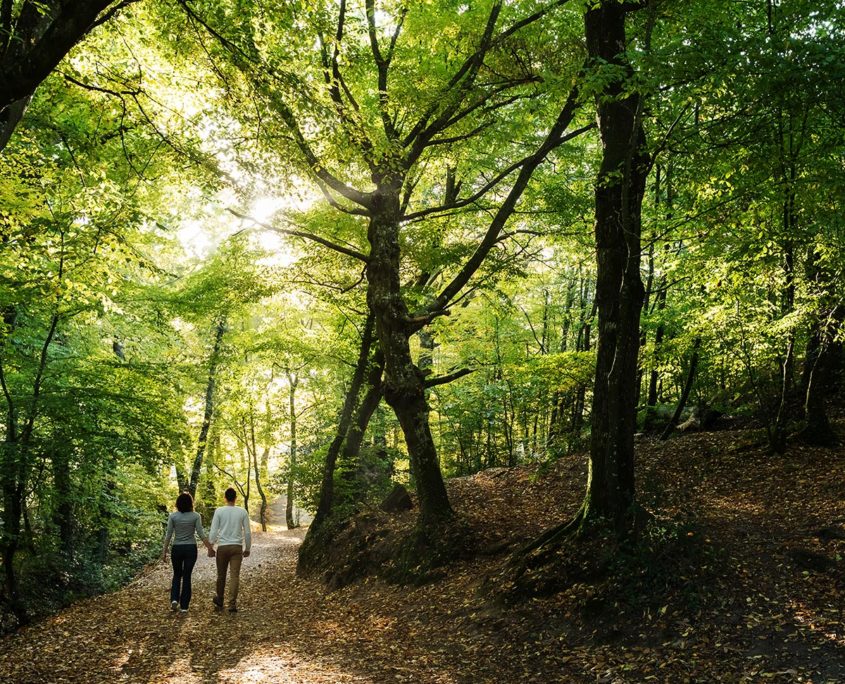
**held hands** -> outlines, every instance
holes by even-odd
[[[214,548],[213,547],[209,547],[208,549],[208,553],[207,554],[209,558],[215,558],[216,556],[216,552]]]
[[[250,552],[251,551],[247,550],[243,552],[243,558],[246,558],[250,556]]]

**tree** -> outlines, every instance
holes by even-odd
[[[603,2],[585,13],[585,31],[589,56],[598,73],[605,72],[601,87],[596,90],[597,117],[603,152],[595,190],[595,234],[597,254],[596,291],[598,322],[596,374],[591,417],[591,442],[587,491],[581,515],[584,520],[605,519],[621,531],[628,524],[634,504],[634,434],[636,426],[637,372],[641,309],[644,293],[640,273],[641,249],[641,209],[650,160],[646,147],[641,96],[631,85],[633,71],[625,52],[627,44],[626,19],[629,11],[625,5],[617,2]]]
[[[204,26],[287,131],[302,169],[312,177],[331,204],[341,212],[364,217],[368,254],[335,244],[334,249],[366,264],[367,298],[384,363],[383,396],[397,416],[407,443],[420,502],[420,519],[424,528],[452,517],[430,429],[424,379],[413,359],[409,342],[412,335],[447,310],[497,244],[535,170],[552,151],[587,128],[569,130],[577,110],[576,89],[569,83],[562,89],[538,87],[544,80],[527,68],[528,59],[515,64],[504,59],[508,51],[521,49],[518,39],[564,3],[555,1],[531,12],[496,0],[447,20],[459,27],[458,58],[449,50],[444,55],[448,69],[419,75],[426,86],[425,97],[406,88],[421,50],[416,44],[432,33],[428,22],[438,16],[426,8],[376,8],[372,1],[360,8],[326,7],[303,16],[320,46],[318,62],[311,59],[308,42],[286,47],[285,59],[296,59],[315,79],[309,89],[294,84],[278,67],[277,46],[252,32],[252,26],[215,27],[199,13],[202,8],[182,3],[191,18]],[[415,311],[406,299],[401,280],[403,226],[468,207],[485,199],[493,201],[492,218],[481,231],[476,247],[435,296]],[[453,175],[449,196],[433,203],[414,192],[435,182],[425,170],[440,167],[461,149],[482,159],[466,167],[467,179],[457,183]],[[501,118],[499,114],[523,109],[544,113],[543,135],[533,126],[526,136],[529,152],[501,137],[514,133],[516,117]],[[495,129],[499,146],[509,148],[498,163],[480,151]],[[348,79],[343,53],[352,50],[360,60]],[[543,49],[551,36],[538,27],[535,39]],[[267,16],[268,25],[287,25],[280,16]],[[432,67],[432,57],[426,56],[419,66]],[[491,180],[484,172],[490,163],[494,163]],[[362,11],[361,21],[353,21],[355,9]],[[563,69],[571,74],[578,65],[567,64]],[[378,23],[385,12],[389,23]],[[345,165],[343,172],[329,169]]]
[[[6,147],[13,132],[19,123],[35,90],[53,71],[70,50],[94,28],[108,21],[121,9],[138,0],[78,0],[71,2],[60,0],[48,0],[41,2],[4,0],[0,9],[0,152]]]

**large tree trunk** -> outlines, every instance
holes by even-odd
[[[202,468],[202,464],[207,444],[208,435],[214,412],[215,387],[221,347],[226,330],[226,319],[222,318],[217,323],[215,331],[215,339],[209,363],[209,372],[206,386],[204,415],[198,438],[196,455],[193,463],[187,488],[192,497],[196,497],[196,490]]]
[[[595,188],[595,234],[597,253],[597,277],[596,296],[598,315],[597,361],[591,420],[592,431],[587,491],[583,507],[583,519],[603,518],[622,530],[634,505],[634,435],[636,424],[637,367],[640,316],[644,293],[640,275],[641,208],[649,161],[644,150],[645,136],[641,122],[639,95],[635,92],[623,95],[629,88],[632,71],[626,57],[625,9],[623,4],[607,0],[585,14],[585,30],[589,55],[596,68],[605,63],[621,66],[622,75],[611,81],[597,97],[597,117],[603,149],[603,157]]]
[[[401,293],[400,272],[399,224],[401,215],[398,182],[383,181],[375,194],[368,233],[371,250],[367,269],[368,285],[367,298],[369,307],[375,319],[375,328],[381,351],[385,360],[384,385],[384,398],[396,415],[404,434],[415,479],[420,508],[419,522],[422,529],[454,516],[443,480],[429,423],[429,407],[426,399],[423,372],[413,363],[409,341],[409,312]]]

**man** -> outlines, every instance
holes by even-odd
[[[250,556],[251,538],[250,523],[247,511],[235,505],[236,491],[230,487],[225,492],[226,505],[215,510],[209,535],[209,539],[212,544],[217,543],[216,558],[217,571],[216,594],[212,600],[217,609],[223,609],[227,571],[231,568],[231,580],[228,607],[229,612],[237,612],[237,602],[239,587],[239,577],[242,559]]]

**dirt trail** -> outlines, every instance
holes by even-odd
[[[344,643],[334,644],[326,636],[333,628],[325,613],[327,603],[318,584],[297,580],[294,574],[297,548],[305,531],[254,533],[253,553],[244,562],[241,578],[240,611],[236,614],[214,612],[211,602],[215,575],[214,562],[201,553],[194,572],[193,600],[186,616],[168,610],[169,565],[160,564],[119,592],[83,601],[48,619],[0,641],[0,680],[14,682],[282,682],[312,683],[384,681],[380,677],[347,670],[351,654]]]
[[[253,552],[242,567],[239,613],[215,612],[211,603],[215,575],[214,562],[201,553],[194,572],[193,598],[189,612],[184,616],[169,610],[170,565],[160,564],[118,592],[81,601],[52,617],[0,640],[0,681],[19,684],[120,682],[188,684],[224,683],[335,684],[357,683],[470,684],[534,681],[578,683],[595,681],[592,662],[586,667],[564,666],[568,656],[556,639],[539,650],[535,640],[522,633],[515,640],[496,614],[486,614],[473,594],[484,565],[473,563],[452,570],[446,582],[411,588],[368,581],[328,594],[322,582],[295,577],[296,553],[305,530],[253,532]],[[533,623],[545,619],[528,605],[510,618],[545,640]]]
[[[557,595],[504,606],[480,588],[507,559],[507,554],[473,559],[451,566],[442,580],[419,587],[400,587],[367,580],[328,594],[322,582],[295,577],[296,552],[305,530],[254,533],[254,553],[243,563],[240,613],[215,613],[211,604],[215,571],[213,562],[202,554],[196,567],[192,610],[184,617],[168,609],[170,569],[162,563],[121,591],[77,603],[53,617],[0,640],[0,682],[31,683],[73,682],[210,683],[218,682],[324,684],[366,683],[461,684],[596,684],[765,682],[831,684],[845,682],[845,573],[845,449],[830,451],[795,445],[779,459],[745,445],[752,434],[726,431],[638,445],[640,499],[666,521],[692,521],[683,539],[696,539],[698,555],[680,556],[640,594],[601,594],[601,584],[576,582]],[[483,549],[506,543],[514,548],[576,512],[583,496],[584,460],[567,458],[542,478],[529,468],[491,471],[450,481],[450,496],[459,514],[471,524]],[[395,518],[396,525],[413,525],[414,511]]]
[[[452,569],[446,582],[411,588],[368,581],[328,594],[322,582],[295,577],[296,554],[305,530],[253,532],[253,552],[242,567],[239,613],[215,612],[211,603],[215,573],[213,561],[201,554],[194,572],[194,595],[189,612],[184,616],[169,610],[170,568],[162,563],[120,591],[79,602],[51,618],[0,640],[0,681],[24,684],[121,682],[188,684],[225,683],[366,684],[474,684],[524,682],[595,682],[595,662],[568,664],[572,651],[561,649],[557,636],[551,641],[537,629],[547,619],[530,604],[513,612],[507,622],[483,607],[475,593],[484,564],[472,563]],[[516,637],[509,632],[508,624],[521,626]]]

